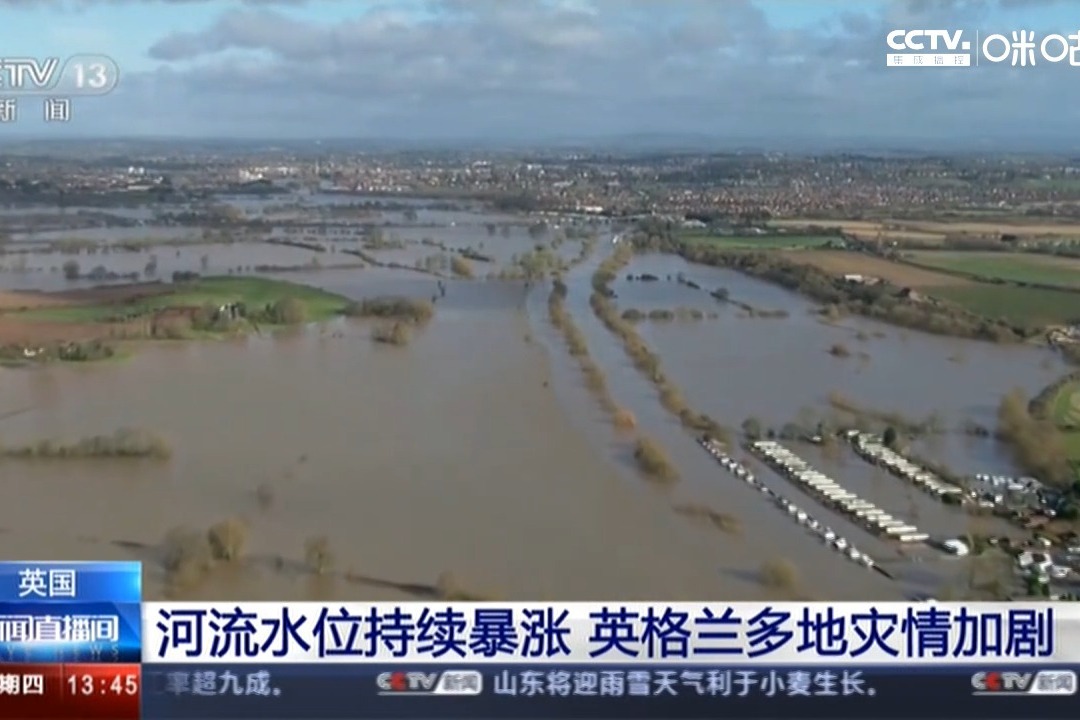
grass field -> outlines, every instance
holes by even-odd
[[[1055,423],[1062,431],[1067,453],[1077,469],[1078,479],[1080,481],[1080,382],[1073,382],[1064,385],[1053,399],[1050,406],[1052,417]]]
[[[821,227],[840,227],[844,232],[866,240],[878,239],[900,241],[908,240],[926,243],[942,242],[947,235],[969,235],[973,237],[998,237],[1004,234],[1033,238],[1080,239],[1080,224],[1020,223],[986,221],[982,222],[964,222],[892,220],[857,220],[839,219],[831,220],[795,218],[771,221],[771,225],[778,228],[799,229],[814,225]]]
[[[253,308],[260,307],[288,298],[294,298],[304,305],[306,318],[312,321],[326,320],[338,315],[348,302],[347,298],[311,287],[279,280],[253,277],[212,277],[189,282],[162,286],[155,292],[137,293],[125,299],[121,299],[121,288],[102,288],[100,299],[95,299],[94,291],[86,291],[79,294],[79,299],[72,299],[70,303],[33,309],[12,314],[23,321],[90,323],[104,321],[120,313],[134,313],[150,312],[171,307],[218,305],[230,303],[242,303]]]
[[[747,236],[723,235],[716,235],[704,230],[693,230],[680,233],[680,239],[688,242],[705,244],[724,250],[771,250],[817,248],[824,246],[831,242],[839,242],[839,238],[832,236],[808,235],[751,235]]]
[[[928,295],[950,301],[978,315],[1004,318],[1014,323],[1031,326],[1042,325],[1057,325],[1075,322],[1080,316],[1080,297],[1076,293],[1056,290],[969,282],[965,284],[944,285],[939,287],[926,287],[922,289]]]
[[[921,265],[990,278],[998,278],[1009,281],[1080,288],[1080,259],[1021,253],[920,251],[908,254],[911,260]]]
[[[1080,382],[1072,382],[1063,386],[1054,398],[1051,404],[1052,417],[1057,425],[1063,427],[1073,426],[1080,427]]]
[[[896,262],[861,253],[831,250],[809,250],[790,254],[790,260],[810,264],[833,275],[856,274],[879,278],[897,286],[916,289],[923,294],[952,302],[969,311],[986,317],[1005,318],[1017,324],[1032,325],[1058,325],[1073,321],[1080,317],[1080,294],[1068,291],[982,283],[958,276]]]

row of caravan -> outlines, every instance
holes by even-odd
[[[818,537],[832,549],[844,555],[847,559],[887,575],[873,559],[858,549],[845,538],[838,535],[833,529],[814,519],[806,512],[762,483],[754,474],[741,463],[729,456],[718,442],[707,437],[703,437],[700,443],[722,466],[737,477],[758,490],[801,525]]]
[[[896,518],[839,485],[836,481],[815,469],[799,457],[777,442],[763,440],[751,443],[750,450],[786,478],[823,503],[853,518],[873,532],[903,543],[923,542],[930,538],[928,534],[902,520]]]
[[[883,467],[893,474],[913,484],[920,489],[943,501],[950,495],[958,500],[964,495],[964,489],[947,482],[934,473],[914,463],[885,445],[881,438],[871,434],[853,430],[847,433],[848,438],[857,454],[869,462]]]

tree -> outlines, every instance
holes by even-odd
[[[325,536],[309,538],[305,543],[305,561],[308,567],[317,574],[322,575],[327,573],[332,569],[334,560],[329,541]]]
[[[889,425],[885,430],[883,434],[882,440],[885,446],[891,448],[895,448],[898,437],[896,429]]]
[[[797,424],[789,422],[784,424],[780,432],[780,437],[785,440],[793,440],[799,438],[802,432]]]
[[[246,523],[238,518],[231,518],[213,525],[208,532],[208,541],[216,559],[232,562],[241,558],[247,543],[248,531]]]
[[[81,271],[79,263],[74,260],[67,260],[62,267],[63,273],[65,278],[70,281],[76,280],[80,277]]]
[[[305,307],[302,302],[295,298],[285,298],[274,303],[271,308],[272,321],[278,324],[293,325],[300,324],[305,321]]]
[[[745,437],[751,440],[755,440],[761,438],[762,434],[762,426],[759,420],[754,417],[748,417],[743,422],[741,427]]]

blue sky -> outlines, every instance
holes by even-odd
[[[0,0],[0,39],[5,57],[104,53],[115,59],[121,70],[121,85],[108,97],[76,100],[70,126],[44,126],[32,104],[9,134],[287,138],[298,137],[531,140],[656,135],[708,136],[734,143],[844,142],[907,146],[1069,144],[1080,119],[1080,97],[1073,93],[1080,67],[1048,66],[1021,69],[1004,66],[941,70],[885,69],[885,33],[892,29],[936,28],[988,32],[1028,29],[1066,34],[1080,30],[1080,3],[1043,0],[382,0]]]

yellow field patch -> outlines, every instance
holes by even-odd
[[[811,265],[833,275],[855,274],[882,279],[900,287],[936,287],[970,285],[971,281],[955,276],[893,262],[880,258],[860,253],[831,250],[803,250],[796,253],[788,253],[786,257],[796,262]]]
[[[1020,224],[977,222],[912,222],[904,225],[908,227],[926,232],[947,233],[960,233],[976,235],[991,235],[1012,234],[1020,236],[1040,236],[1073,237],[1080,238],[1080,224]]]

